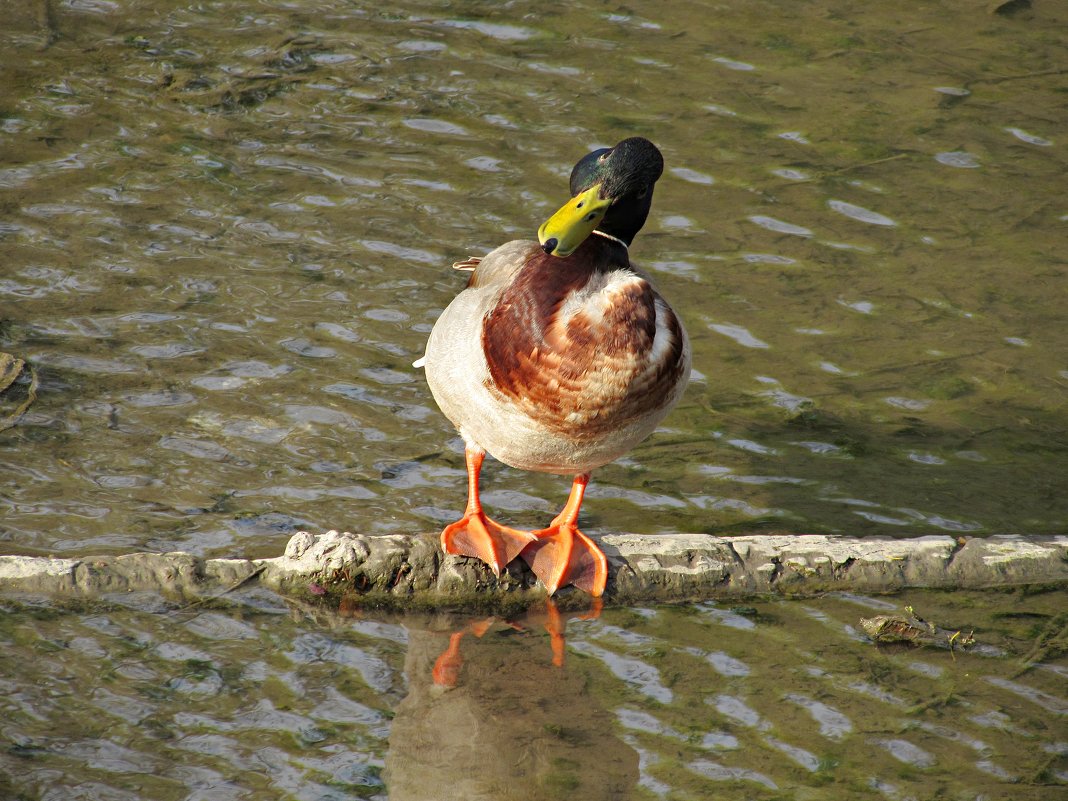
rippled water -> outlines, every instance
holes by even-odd
[[[77,613],[6,603],[0,621],[0,738],[0,797],[23,799],[212,799],[465,799],[621,799],[936,798],[1040,801],[1063,796],[1068,785],[1068,662],[1063,651],[1064,594],[984,595],[913,593],[893,600],[843,594],[809,602],[765,601],[733,608],[714,605],[605,611],[598,619],[567,618],[566,647],[556,667],[544,613],[519,620],[436,618],[382,620],[284,604],[261,591],[235,595],[227,608],[177,608],[153,596],[122,596]],[[874,646],[858,633],[860,618],[899,611],[905,603],[940,626],[974,632],[979,642],[969,652]],[[32,667],[34,682],[12,680]]]
[[[463,506],[460,443],[412,367],[434,319],[462,284],[449,263],[533,232],[564,196],[569,166],[590,147],[640,132],[658,141],[669,163],[648,225],[633,250],[688,322],[699,376],[661,434],[596,475],[583,516],[590,531],[725,531],[763,527],[886,534],[1063,530],[1066,521],[1064,407],[1068,368],[1063,330],[1065,125],[1060,6],[1046,3],[1010,16],[938,6],[879,12],[842,3],[779,3],[604,6],[409,2],[386,11],[372,3],[122,3],[93,0],[10,8],[0,38],[0,347],[37,365],[40,397],[15,429],[0,433],[0,536],[10,552],[79,554],[147,548],[258,555],[277,552],[295,526],[393,532],[435,530]],[[492,466],[486,472],[486,504],[517,525],[540,526],[566,496],[566,481]]]
[[[563,198],[570,165],[589,148],[639,133],[655,139],[668,159],[650,220],[633,251],[685,319],[695,347],[695,381],[661,433],[595,477],[582,518],[588,531],[750,531],[761,528],[894,534],[1064,531],[1065,497],[1064,176],[1066,172],[1062,5],[880,7],[843,3],[511,3],[215,2],[76,0],[5,6],[0,56],[0,349],[32,362],[40,380],[36,401],[15,428],[0,431],[0,546],[4,552],[72,554],[179,549],[210,555],[275,556],[295,528],[398,532],[435,530],[463,507],[461,446],[411,364],[461,280],[447,265],[534,231]],[[1064,595],[903,597],[940,625],[975,628],[983,648],[970,654],[873,648],[859,633],[858,618],[884,610],[885,600],[843,597],[811,602],[607,611],[599,620],[570,620],[565,667],[555,668],[543,621],[380,620],[327,615],[251,592],[226,608],[177,610],[155,596],[114,597],[78,614],[9,603],[0,616],[0,796],[31,799],[438,798],[479,769],[496,797],[749,798],[1048,799],[1068,782],[1064,657],[1055,646]],[[488,465],[485,503],[514,525],[542,526],[566,496],[566,481]],[[432,669],[451,639],[458,644],[454,689],[435,688]],[[29,389],[22,382],[0,408],[2,421]]]

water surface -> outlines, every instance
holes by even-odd
[[[461,445],[412,366],[435,319],[463,282],[448,264],[534,232],[563,199],[569,167],[586,151],[638,133],[657,141],[668,161],[649,222],[632,251],[685,319],[694,345],[695,380],[663,430],[620,462],[597,472],[582,514],[587,531],[751,531],[763,528],[901,536],[1065,531],[1067,351],[1063,330],[1066,140],[1063,4],[882,7],[849,3],[513,3],[217,2],[77,0],[7,5],[0,41],[0,349],[31,361],[41,381],[36,402],[14,428],[0,432],[0,551],[73,556],[144,549],[275,556],[296,527],[394,533],[435,530],[460,512],[464,482]],[[0,796],[24,799],[304,799],[490,797],[734,798],[1051,799],[1068,785],[1063,595],[930,595],[607,611],[599,619],[570,619],[560,667],[541,615],[521,620],[389,619],[304,608],[254,590],[215,608],[177,606],[157,596],[126,594],[77,611],[6,600],[0,619]],[[908,604],[939,625],[975,631],[981,647],[967,654],[871,646],[858,619]],[[566,481],[486,465],[486,506],[515,526],[542,526],[566,497]],[[453,643],[453,654],[437,684],[433,666]]]
[[[695,349],[696,380],[662,432],[595,477],[583,515],[589,531],[731,531],[767,528],[860,534],[1050,532],[1066,526],[1065,473],[1064,198],[1063,7],[1050,3],[1009,15],[945,6],[881,10],[844,3],[634,4],[627,6],[408,2],[387,10],[370,3],[157,3],[133,6],[103,0],[8,8],[0,51],[0,348],[33,362],[41,380],[39,399],[15,429],[0,433],[0,538],[8,552],[67,554],[178,549],[209,554],[275,554],[296,527],[394,532],[435,530],[463,507],[461,445],[413,367],[433,321],[463,283],[448,264],[534,232],[564,197],[569,166],[588,149],[637,133],[654,138],[668,159],[649,223],[632,250],[685,318]],[[541,526],[566,497],[566,481],[490,465],[485,474],[487,506],[518,526]]]
[[[22,799],[213,799],[391,799],[636,799],[971,799],[1039,801],[1063,796],[1068,785],[1068,737],[1063,594],[944,594],[913,592],[891,599],[841,594],[816,600],[607,610],[599,617],[564,615],[566,642],[556,661],[544,610],[518,620],[448,617],[392,618],[303,607],[256,591],[233,594],[225,607],[181,607],[149,595],[120,595],[78,612],[5,602],[0,622],[1,796]],[[872,645],[860,632],[860,618],[900,611],[906,605],[939,626],[973,632],[978,642],[967,652]]]

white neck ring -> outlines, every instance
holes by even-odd
[[[623,240],[599,230],[595,230],[591,233],[605,238],[611,241],[615,242],[624,247],[624,248],[629,254],[629,247]]]

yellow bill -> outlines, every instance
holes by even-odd
[[[613,201],[599,197],[600,184],[598,184],[574,197],[549,218],[540,228],[538,232],[539,241],[547,252],[554,256],[565,257],[573,253],[598,225]]]

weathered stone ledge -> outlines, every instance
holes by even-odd
[[[643,603],[697,600],[767,594],[812,595],[833,590],[884,593],[912,587],[973,589],[1068,583],[1068,536],[993,536],[981,539],[928,536],[906,539],[777,534],[725,537],[697,534],[643,535],[615,534],[599,538],[612,567],[605,599],[611,603]],[[152,591],[200,600],[254,582],[285,594],[301,596],[355,594],[370,603],[417,608],[434,606],[473,607],[540,599],[544,593],[520,559],[498,580],[478,561],[441,554],[436,535],[355,535],[333,531],[318,535],[302,532],[293,536],[281,557],[264,559],[204,559],[183,552],[60,559],[0,555],[0,594],[47,594],[87,600],[121,592]]]

